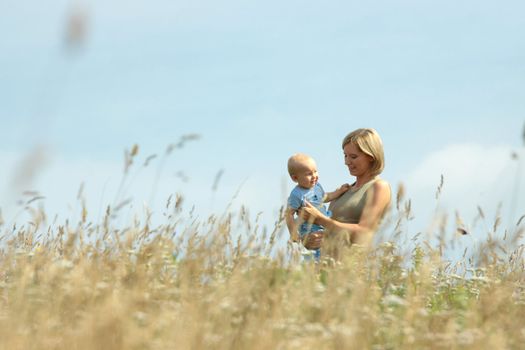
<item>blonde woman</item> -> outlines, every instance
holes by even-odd
[[[345,164],[348,168],[350,173],[355,179],[349,190],[338,198],[331,202],[329,209],[333,215],[329,217],[307,202],[301,212],[303,219],[313,222],[325,228],[324,236],[326,240],[331,241],[335,247],[341,246],[341,241],[366,245],[371,241],[373,235],[390,204],[391,198],[391,190],[390,185],[379,177],[384,168],[384,154],[382,142],[378,133],[373,129],[366,128],[356,130],[350,133],[343,139],[342,146],[344,154]],[[305,240],[305,246],[309,249],[315,249],[321,246],[323,238],[322,234],[314,232],[307,236]],[[324,243],[322,249],[329,248]]]

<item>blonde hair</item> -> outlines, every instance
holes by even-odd
[[[292,155],[288,160],[287,166],[289,175],[292,176],[294,175],[304,167],[304,163],[307,161],[311,161],[315,162],[312,157],[302,153],[297,153],[293,155]]]
[[[342,149],[348,144],[351,143],[357,147],[362,152],[373,158],[373,162],[370,170],[373,176],[378,175],[383,171],[385,162],[382,140],[376,130],[371,128],[359,128],[346,135],[342,142]]]

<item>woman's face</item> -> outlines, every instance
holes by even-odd
[[[343,149],[344,152],[345,164],[347,166],[351,175],[357,177],[365,175],[369,172],[373,162],[373,158],[359,150],[357,146],[351,143],[346,144]]]

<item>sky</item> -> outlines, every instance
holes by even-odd
[[[24,204],[36,195],[46,197],[35,201],[62,220],[79,216],[77,195],[81,183],[91,220],[97,220],[108,204],[114,206],[131,197],[127,212],[143,211],[146,206],[159,218],[169,194],[182,194],[185,208],[194,208],[203,217],[243,205],[271,227],[293,184],[286,172],[286,159],[295,152],[309,153],[317,160],[321,182],[327,191],[352,180],[343,162],[340,142],[347,133],[359,127],[373,127],[382,135],[387,163],[382,177],[391,184],[394,194],[402,183],[413,210],[408,235],[428,230],[436,214],[454,216],[457,211],[470,229],[481,207],[489,226],[499,214],[505,227],[512,227],[525,211],[524,149],[525,103],[525,42],[523,38],[525,3],[519,0],[487,1],[280,1],[212,0],[172,1],[163,0],[65,1],[1,0],[0,11],[0,163],[4,171],[0,181],[0,206],[5,223],[23,220]],[[124,153],[136,143],[139,147],[133,164],[124,178]],[[166,149],[188,135],[199,135],[165,157]],[[443,174],[443,185],[438,199],[435,195]]]

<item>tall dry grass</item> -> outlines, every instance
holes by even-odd
[[[146,220],[125,228],[116,228],[110,207],[100,224],[92,224],[83,214],[78,224],[46,225],[44,214],[34,209],[34,219],[20,227],[4,227],[0,260],[0,348],[9,349],[389,349],[407,348],[416,349],[450,348],[455,349],[520,349],[525,342],[525,293],[523,247],[519,242],[524,230],[519,222],[505,237],[493,233],[474,255],[466,256],[452,263],[443,257],[443,247],[450,242],[440,239],[415,243],[409,254],[394,242],[410,216],[410,202],[403,202],[402,192],[383,232],[387,239],[370,249],[350,247],[338,263],[330,262],[319,267],[295,261],[292,246],[279,249],[276,244],[282,231],[282,217],[273,231],[266,231],[243,209],[179,228],[180,200],[171,199],[167,206],[172,213],[160,227],[154,227]]]
[[[21,224],[8,224],[0,218],[0,349],[400,349],[521,349],[525,343],[525,266],[523,238],[525,215],[511,227],[503,227],[499,214],[491,224],[480,207],[477,219],[484,227],[486,240],[477,246],[468,246],[461,256],[446,255],[472,234],[457,212],[453,221],[439,214],[427,232],[411,232],[409,224],[413,217],[411,201],[405,199],[403,185],[398,188],[396,201],[376,237],[375,244],[368,248],[353,246],[345,250],[340,261],[325,260],[318,266],[300,261],[296,247],[291,244],[283,247],[284,218],[282,210],[272,228],[261,227],[260,214],[252,217],[245,206],[236,211],[229,206],[223,216],[212,216],[202,221],[182,209],[182,196],[169,196],[164,211],[164,222],[157,226],[152,225],[150,212],[125,227],[119,219],[120,211],[127,203],[126,190],[134,180],[128,175],[139,149],[135,146],[125,153],[124,175],[113,204],[98,222],[90,221],[81,187],[77,196],[81,207],[78,222],[48,223],[47,215],[39,205],[40,194],[33,192],[25,204],[32,217]],[[175,149],[196,138],[191,135],[168,147],[157,168],[158,180],[167,156]],[[435,194],[438,201],[443,187],[443,176]],[[144,167],[156,156],[152,155],[145,160]],[[156,183],[150,196],[155,197]]]

